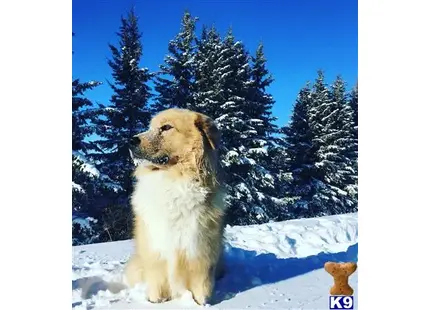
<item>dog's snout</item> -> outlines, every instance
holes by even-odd
[[[131,138],[129,144],[132,146],[138,146],[140,143],[140,138],[136,136],[135,136]]]

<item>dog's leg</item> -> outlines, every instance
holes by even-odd
[[[187,263],[185,258],[185,254],[181,251],[175,251],[175,253],[170,259],[168,268],[169,272],[169,282],[171,290],[172,296],[174,298],[180,298],[185,291],[187,284]]]
[[[139,283],[143,282],[143,266],[140,258],[135,254],[133,254],[128,261],[124,270],[125,281],[127,286],[132,287]]]
[[[146,268],[144,276],[147,286],[147,297],[150,302],[155,303],[159,303],[171,299],[171,294],[168,283],[167,266],[166,262],[158,260]]]
[[[205,305],[209,300],[212,294],[215,280],[215,267],[205,262],[194,260],[189,262],[190,266],[189,280],[189,284],[194,300],[200,305]]]

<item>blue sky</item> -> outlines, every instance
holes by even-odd
[[[107,43],[117,44],[118,40],[116,33],[119,29],[121,13],[125,15],[134,4],[138,16],[140,29],[142,33],[143,55],[140,65],[156,72],[167,52],[167,44],[179,31],[181,18],[185,9],[200,19],[197,25],[197,35],[203,24],[214,25],[223,36],[231,25],[236,39],[243,41],[248,50],[253,54],[260,41],[264,43],[267,65],[275,80],[269,90],[276,102],[272,112],[278,118],[277,125],[284,125],[289,119],[295,99],[300,89],[308,80],[314,81],[318,69],[324,70],[329,84],[339,73],[346,81],[349,90],[358,80],[358,17],[357,0],[276,0],[220,1],[160,0],[154,1],[120,0],[73,0],[73,31],[77,34],[73,39],[73,51],[72,62],[73,78],[78,78],[83,81],[97,80],[105,83],[85,95],[93,101],[108,104],[112,92],[106,81],[111,81],[111,70],[106,61],[111,57]]]

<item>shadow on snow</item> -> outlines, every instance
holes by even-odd
[[[273,254],[257,254],[257,252],[232,247],[225,253],[226,263],[226,273],[223,278],[217,281],[211,303],[213,305],[232,298],[237,294],[261,285],[270,284],[289,279],[324,267],[325,262],[329,261],[342,262],[352,261],[357,263],[358,246],[358,242],[348,248],[345,252],[333,253],[322,253],[302,258],[288,258],[284,259],[278,258]],[[99,292],[109,290],[116,293],[126,288],[124,284],[104,281],[101,277],[95,276],[72,280],[72,289],[82,288],[82,299],[90,298]],[[73,305],[77,306],[80,302]]]
[[[278,258],[273,254],[258,254],[254,251],[250,251],[237,248],[230,248],[226,255],[226,264],[227,270],[225,276],[216,283],[214,293],[211,304],[216,304],[222,301],[233,298],[236,294],[262,285],[275,283],[310,272],[314,270],[324,268],[324,264],[328,261],[341,262],[357,262],[358,252],[358,242],[348,248],[345,252],[333,253],[322,253],[302,258],[290,258],[282,259]]]

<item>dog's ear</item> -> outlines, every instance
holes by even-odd
[[[205,115],[200,113],[196,113],[195,125],[202,134],[203,136],[207,141],[212,149],[215,150],[219,147],[221,139],[221,135],[215,123],[212,119]]]

